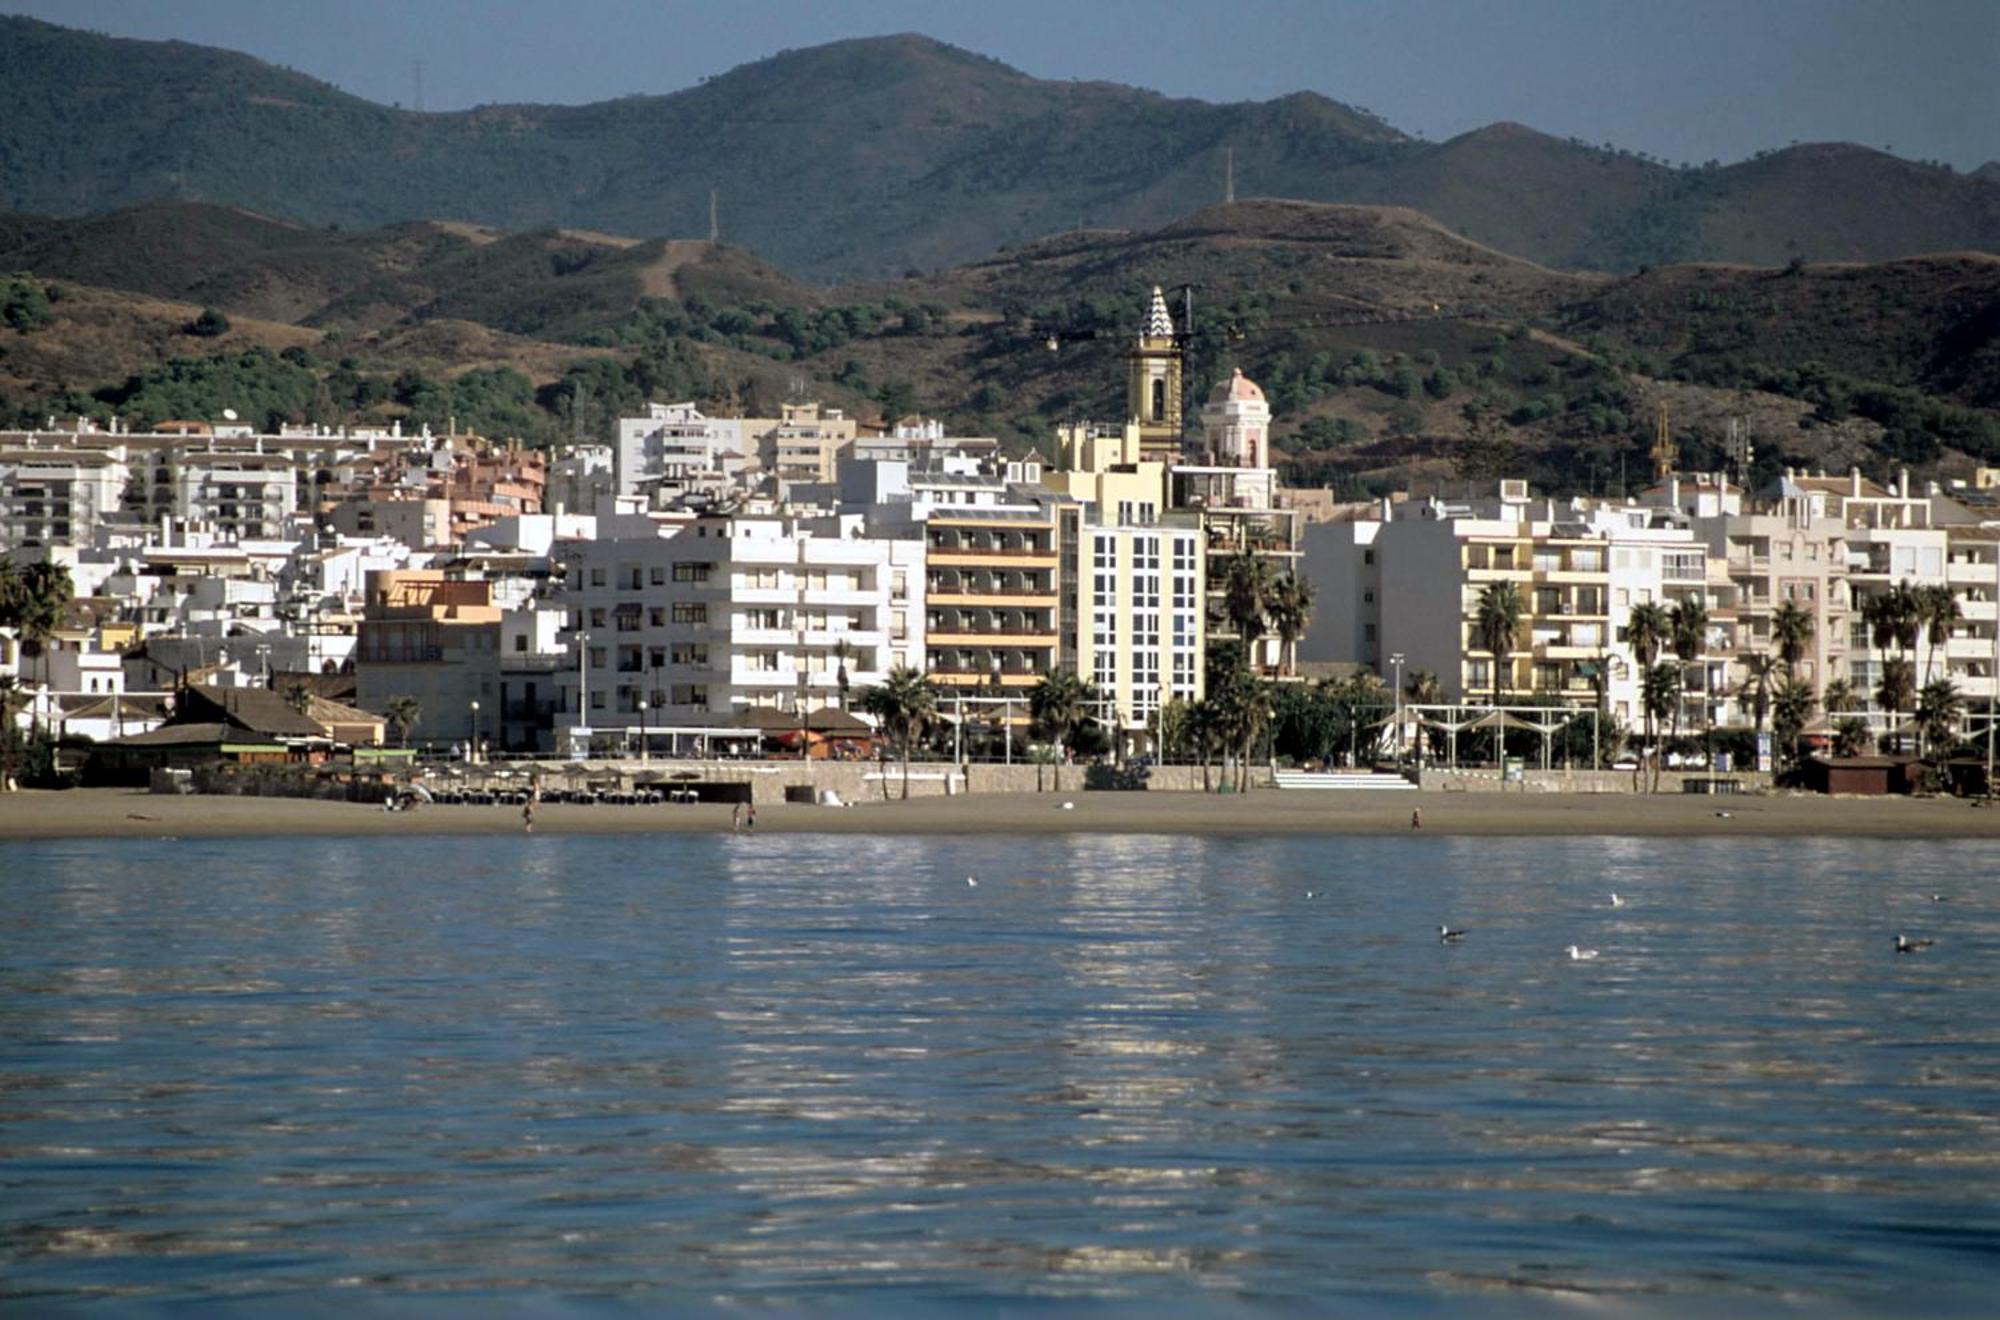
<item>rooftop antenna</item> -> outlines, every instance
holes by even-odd
[[[709,224],[708,241],[712,244],[719,242],[718,190],[711,187],[709,202]]]
[[[1233,146],[1226,148],[1226,167],[1224,204],[1234,204],[1235,200],[1233,158]]]
[[[423,84],[424,62],[419,59],[412,62],[413,90],[413,105],[415,112],[420,113],[424,112],[424,101]]]

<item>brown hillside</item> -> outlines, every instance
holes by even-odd
[[[24,407],[68,389],[84,391],[118,381],[176,357],[191,357],[256,347],[277,351],[296,346],[315,348],[322,336],[315,330],[245,317],[232,318],[230,331],[214,339],[191,336],[185,327],[203,310],[198,304],[157,299],[146,295],[63,283],[60,299],[51,305],[52,322],[26,335],[0,334],[0,393]]]

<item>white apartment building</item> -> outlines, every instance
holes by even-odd
[[[90,544],[103,521],[118,517],[132,473],[122,454],[92,451],[15,448],[0,449],[0,551],[58,545]]]
[[[1141,729],[1168,700],[1195,701],[1203,696],[1205,593],[1204,532],[1196,519],[1183,515],[1141,526],[1085,522],[1079,529],[1078,578],[1078,606],[1072,627],[1080,675],[1094,684],[1104,704],[1102,719],[1114,729]]]
[[[644,417],[620,418],[614,456],[615,491],[621,496],[658,492],[662,498],[699,489],[727,486],[755,455],[755,445],[745,418],[714,418],[706,416],[691,401],[671,404],[649,403]]]
[[[559,603],[569,612],[572,645],[582,647],[581,665],[563,676],[565,721],[575,722],[579,709],[592,729],[655,727],[722,727],[750,707],[808,711],[840,705],[843,667],[850,692],[880,681],[897,665],[922,665],[925,549],[921,540],[869,538],[856,518],[810,522],[780,517],[697,517],[669,535],[581,542],[569,553]]]
[[[1691,669],[1698,690],[1721,700],[1721,650],[1729,625],[1727,593],[1710,587],[1702,544],[1685,524],[1640,506],[1590,507],[1529,498],[1525,482],[1503,481],[1493,496],[1461,504],[1429,499],[1384,504],[1379,518],[1308,525],[1303,536],[1303,570],[1321,591],[1311,628],[1299,647],[1302,660],[1369,664],[1393,682],[1392,656],[1402,655],[1401,672],[1431,671],[1447,703],[1492,701],[1498,657],[1481,643],[1476,624],[1481,596],[1491,582],[1511,582],[1520,597],[1523,618],[1497,683],[1502,703],[1553,697],[1578,708],[1598,705],[1629,723],[1639,714],[1639,674],[1622,629],[1632,604],[1700,594],[1711,615],[1709,649]]]

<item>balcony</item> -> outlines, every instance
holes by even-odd
[[[822,588],[806,590],[803,597],[804,604],[809,606],[862,607],[875,605],[881,599],[874,590],[854,588]]]
[[[1000,628],[971,625],[955,625],[947,627],[927,628],[925,636],[928,642],[961,646],[996,645],[1018,647],[1052,647],[1057,643],[1058,634],[1054,628]]]
[[[999,564],[1026,568],[1055,569],[1059,563],[1055,551],[1035,549],[972,549],[941,547],[932,547],[927,556],[932,565],[943,567],[974,567]]]

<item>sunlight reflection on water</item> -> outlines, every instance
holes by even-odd
[[[592,1296],[679,1304],[891,1295],[907,1305],[1040,1298],[1326,1301],[1370,1311],[1422,1313],[1479,1296],[1906,1309],[1917,1278],[1926,1309],[1977,1313],[2000,1249],[2000,1041],[1993,1030],[2000,849],[1991,844],[1704,840],[626,837],[486,840],[26,844],[10,847],[0,926],[0,1298],[64,1302],[106,1293],[178,1300],[289,1297],[337,1284],[371,1295]],[[1921,957],[1891,951],[1897,930],[1940,940]]]

